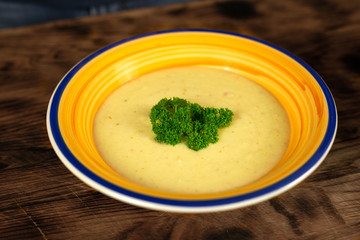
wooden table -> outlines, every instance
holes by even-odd
[[[55,22],[0,31],[0,225],[0,239],[209,239],[311,239],[338,240],[360,239],[360,39],[360,1],[316,1],[256,0],[250,1],[204,1],[123,12],[101,16]],[[225,30],[251,35],[273,43],[292,52],[310,64],[323,78],[331,90],[337,103],[339,118],[338,134],[331,151],[323,163],[310,177],[290,191],[268,201],[253,206],[226,212],[203,214],[178,214],[148,210],[132,206],[112,199],[90,188],[75,177],[66,169],[55,154],[48,140],[45,122],[46,109],[51,93],[64,74],[75,64],[90,53],[113,42],[141,33],[172,28],[203,28]]]

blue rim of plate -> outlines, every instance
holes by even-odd
[[[322,79],[311,67],[298,57],[287,51],[271,43],[249,36],[241,34],[225,31],[201,29],[176,29],[174,30],[167,30],[148,33],[139,35],[116,42],[105,47],[91,54],[82,60],[69,71],[59,83],[53,94],[49,104],[47,116],[48,129],[50,129],[54,143],[70,164],[88,178],[100,185],[119,194],[147,202],[157,204],[176,207],[190,208],[213,207],[221,206],[238,203],[248,200],[260,198],[275,192],[278,192],[290,185],[297,183],[298,179],[304,177],[310,171],[314,170],[327,154],[333,143],[336,134],[338,119],[335,102],[330,91],[325,83]],[[121,44],[137,39],[155,35],[171,33],[177,32],[202,32],[215,33],[229,35],[247,39],[266,45],[281,52],[301,64],[316,80],[322,90],[327,102],[329,114],[329,120],[325,136],[316,152],[313,155],[305,164],[293,173],[280,181],[274,184],[262,189],[248,193],[230,197],[218,199],[202,200],[177,200],[150,196],[131,191],[111,183],[95,174],[85,167],[71,152],[65,143],[60,131],[58,119],[58,109],[60,100],[64,90],[73,77],[83,66],[96,57],[106,51]]]

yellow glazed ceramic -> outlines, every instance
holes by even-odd
[[[224,210],[250,205],[273,197],[289,189],[309,175],[320,164],[327,154],[334,140],[337,124],[336,107],[330,92],[320,77],[305,63],[291,54],[273,45],[257,39],[233,33],[203,30],[173,30],[142,35],[115,43],[90,55],[73,68],[61,81],[55,91],[49,104],[47,119],[49,137],[56,152],[65,165],[77,176],[91,186],[109,196],[139,206],[160,210],[183,212],[202,212]],[[122,177],[107,165],[98,153],[93,140],[93,122],[95,114],[106,97],[124,83],[144,74],[158,70],[182,66],[206,66],[234,72],[255,81],[270,91],[282,103],[288,114],[291,127],[291,136],[287,151],[278,164],[267,174],[260,179],[243,187],[223,193],[195,195],[189,195],[161,192],[138,185]]]

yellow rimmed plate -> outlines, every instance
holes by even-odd
[[[335,137],[337,126],[337,116],[335,104],[329,89],[319,75],[304,62],[290,53],[276,46],[255,38],[229,32],[191,29],[189,30],[172,30],[145,34],[114,43],[88,56],[71,69],[59,83],[50,100],[47,115],[47,125],[49,137],[55,152],[70,171],[90,186],[111,197],[138,206],[159,210],[179,212],[202,212],[226,210],[251,205],[275,196],[289,189],[307,177],[323,161],[331,147]],[[162,192],[144,187],[134,183],[121,176],[108,166],[98,153],[93,140],[93,123],[94,117],[101,104],[112,92],[123,84],[137,77],[158,70],[181,66],[207,66],[235,72],[256,82],[271,92],[282,104],[287,112],[290,121],[291,133],[288,149],[277,165],[267,174],[258,180],[243,187],[222,193],[191,195]]]

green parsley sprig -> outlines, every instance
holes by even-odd
[[[180,143],[184,138],[188,147],[196,151],[207,147],[211,143],[216,143],[219,139],[218,129],[224,127],[228,127],[230,124],[234,115],[232,111],[227,108],[219,108],[203,107],[196,103],[191,103],[184,99],[174,97],[169,99],[165,98],[161,99],[157,104],[152,107],[150,115],[150,119],[152,124],[152,129],[156,136],[156,141],[172,145]]]

